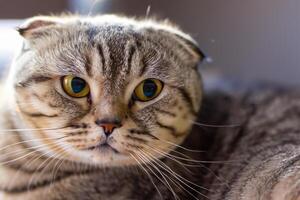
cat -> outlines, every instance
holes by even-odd
[[[202,81],[196,65],[205,57],[193,39],[174,25],[166,21],[140,20],[110,15],[92,17],[76,16],[42,16],[29,19],[18,29],[24,39],[22,48],[14,60],[4,92],[5,97],[1,106],[1,149],[0,187],[4,200],[67,199],[110,199],[114,200],[163,199],[210,199],[214,200],[229,199],[280,199],[295,200],[299,199],[300,184],[299,155],[299,119],[300,97],[299,93],[265,90],[232,95],[216,92],[207,93],[202,86]]]
[[[204,57],[192,38],[167,21],[139,20],[111,15],[93,17],[73,16],[39,16],[27,20],[18,30],[23,39],[23,46],[13,62],[5,90],[5,97],[1,107],[1,174],[0,187],[5,199],[33,200],[38,199],[77,199],[171,199],[177,197],[189,196],[189,190],[181,188],[173,188],[174,183],[182,179],[184,175],[180,169],[171,169],[177,174],[171,181],[161,174],[152,176],[162,166],[168,171],[168,160],[161,161],[186,138],[199,111],[202,97],[201,80],[196,64]]]

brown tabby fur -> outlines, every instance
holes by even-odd
[[[197,72],[197,63],[203,56],[192,39],[177,28],[165,22],[141,21],[113,16],[102,16],[89,18],[72,16],[73,17],[39,17],[28,20],[19,30],[24,39],[24,44],[22,50],[15,60],[4,92],[7,96],[1,104],[0,138],[0,188],[2,192],[1,200],[62,200],[66,199],[95,200],[129,200],[188,199],[236,200],[240,199],[275,200],[300,200],[300,121],[300,94],[292,91],[267,89],[230,94],[209,91],[205,91],[202,99],[201,79]],[[156,99],[146,103],[129,101],[133,91],[138,83],[147,78],[156,78],[162,80],[165,84],[163,91]],[[89,83],[92,93],[89,98],[73,99],[64,94],[60,85],[60,78],[66,75],[80,76]],[[110,137],[105,137],[102,130],[95,121],[116,115],[122,119],[122,127],[118,128]],[[96,150],[83,150],[87,147],[103,142],[103,139],[119,152],[107,154]]]

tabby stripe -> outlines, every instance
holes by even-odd
[[[86,58],[85,69],[88,76],[91,77],[93,76],[92,71],[92,64],[89,56],[86,56]]]
[[[21,171],[28,174],[39,172],[43,171],[45,169],[42,167],[38,169],[31,169],[25,168],[25,167],[24,163],[17,161],[16,162],[10,163],[5,166],[6,168],[10,168],[16,171]],[[25,143],[21,143],[17,144],[22,147],[20,148],[25,150],[31,147],[28,145],[24,142]],[[16,141],[24,141],[21,139],[20,132],[16,130],[16,133],[19,133],[14,136],[17,137]],[[29,157],[26,157],[29,159],[27,160],[32,159],[32,156],[35,157],[38,155],[34,154]],[[12,125],[8,127],[12,127],[10,128],[15,129],[17,128],[13,125]],[[42,158],[38,159],[39,161],[44,157],[40,157]],[[30,151],[28,151],[24,154],[26,154]],[[12,123],[11,121],[10,123]]]
[[[141,138],[134,137],[130,135],[126,135],[126,137],[132,140],[134,140],[141,143],[147,143],[147,141]]]
[[[128,67],[127,72],[127,74],[129,74],[131,70],[132,66],[132,61],[134,53],[135,55],[136,49],[136,48],[132,46],[131,46],[129,50],[127,62]]]
[[[39,101],[47,103],[48,106],[54,109],[60,107],[59,105],[54,105],[53,102],[49,101],[50,102],[45,102],[45,99],[48,99],[45,97],[46,95],[43,97],[42,97],[35,93],[33,93],[32,96],[36,97]],[[18,103],[20,103],[19,101]]]
[[[33,76],[31,77],[30,77],[23,81],[18,83],[17,84],[15,87],[25,87],[29,86],[33,83],[40,83],[45,82],[53,79],[51,77],[41,76]]]
[[[145,126],[144,122],[136,117],[132,114],[129,116],[133,119],[131,120],[138,122],[136,123],[138,127],[138,128],[143,130],[143,132],[140,131],[135,129],[130,129],[136,132],[134,133],[141,134],[146,134],[152,136],[150,137],[154,137],[157,138],[151,134],[150,133],[150,132],[147,127],[148,126]]]
[[[131,134],[146,135],[147,135],[154,139],[159,140],[159,138],[158,138],[147,131],[142,131],[135,129],[130,129],[128,130]]]
[[[97,48],[98,52],[101,58],[102,68],[102,72],[106,71],[105,70],[105,63],[106,63],[104,55],[102,46],[99,44],[98,43]]]
[[[47,187],[48,186],[53,185],[66,179],[71,178],[75,176],[93,174],[91,173],[95,173],[99,170],[94,170],[90,171],[84,172],[77,173],[79,172],[68,172],[61,176],[57,176],[56,179],[50,178],[50,180],[45,180],[42,182],[34,184],[36,185],[31,185],[29,189],[27,184],[21,187],[11,188],[0,188],[0,191],[7,192],[5,193],[12,194],[21,193],[35,190]]]
[[[158,122],[156,122],[157,125],[162,128],[170,130],[172,133],[176,132],[175,128],[171,126],[163,125],[162,123]]]
[[[169,85],[170,87],[178,90],[181,94],[183,98],[184,98],[188,105],[190,110],[190,113],[191,111],[193,115],[197,115],[197,113],[194,109],[193,103],[192,99],[189,94],[185,89],[186,88],[180,87],[178,87],[173,85]]]
[[[40,172],[44,170],[43,168],[39,169],[35,169],[29,170],[31,169],[25,168],[24,169],[23,164],[19,164],[15,163],[14,164],[10,163],[9,165],[5,166],[7,168],[18,172],[18,171],[29,174]]]
[[[41,113],[30,113],[26,111],[22,110],[19,106],[19,110],[24,114],[31,117],[50,117],[48,118],[58,117],[58,115],[57,114],[51,115],[49,115]]]
[[[257,146],[260,145],[262,140],[265,141],[279,141],[280,143],[284,142],[282,139],[282,135],[285,135],[285,138],[287,138],[291,139],[295,137],[298,137],[298,134],[300,134],[300,130],[298,129],[291,128],[287,128],[287,129],[280,131],[276,136],[268,134],[268,132],[266,131],[264,131],[258,134],[259,135],[254,135],[253,138],[250,138],[249,143],[249,145],[253,146]],[[298,138],[293,141],[296,143],[300,142],[299,140],[297,140]]]
[[[128,143],[126,143],[126,144],[127,147],[131,147],[139,150],[140,148],[141,150],[142,146]]]
[[[172,135],[176,138],[180,137],[182,135],[178,133],[177,133],[175,128],[171,126],[164,125],[161,123],[157,121],[156,124],[161,128],[169,130]]]
[[[156,111],[170,116],[172,117],[176,117],[176,114],[173,113],[165,110],[162,110],[158,108],[154,108]]]
[[[262,152],[266,152],[271,149],[272,150],[273,150],[276,145],[272,144],[272,145],[267,146],[263,148],[258,151],[252,152],[251,151],[249,155],[248,153],[247,159],[245,156],[244,161],[245,159],[243,167],[236,171],[234,176],[232,177],[230,181],[227,182],[227,184],[232,186],[233,185],[237,182],[238,179],[241,175],[246,167],[247,167],[251,160],[252,160],[256,157],[262,154],[260,153]],[[228,194],[231,188],[225,187],[222,193],[222,198],[223,196],[225,200],[226,199]],[[284,150],[277,152],[272,151],[272,153],[274,154],[268,155],[267,154],[267,158],[270,158],[283,153],[286,153],[286,151],[282,151]],[[291,141],[289,141],[284,144],[280,145],[282,146],[291,144]]]
[[[80,22],[79,25],[86,26],[88,27],[88,31],[87,29],[86,33],[88,37],[88,40],[93,46],[95,42],[94,40],[95,36],[99,33],[99,29],[98,31],[97,27],[93,26],[91,23],[85,22]]]

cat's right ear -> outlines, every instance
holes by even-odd
[[[58,19],[54,17],[42,16],[37,16],[39,17],[34,17],[29,19],[23,24],[19,27],[18,26],[17,30],[21,36],[22,36],[26,39],[31,40],[37,38],[43,34],[44,34],[47,29],[53,26],[53,27],[59,25],[60,23]]]

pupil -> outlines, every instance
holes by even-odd
[[[154,96],[156,92],[157,88],[157,85],[151,80],[147,80],[144,82],[143,89],[144,95],[149,98]]]
[[[80,92],[85,88],[86,84],[86,83],[83,79],[75,77],[76,78],[73,78],[71,83],[72,89],[74,93],[78,93]]]

